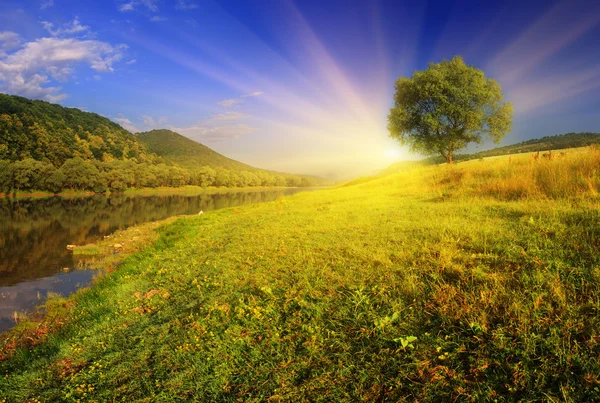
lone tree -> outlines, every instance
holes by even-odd
[[[512,104],[504,102],[501,87],[495,80],[486,77],[481,70],[465,64],[461,56],[456,56],[451,61],[445,60],[437,64],[431,63],[425,71],[416,71],[411,78],[401,77],[395,83],[394,105],[388,116],[388,129],[391,137],[396,139],[402,144],[409,145],[412,152],[420,152],[427,155],[441,154],[449,164],[453,164],[453,153],[465,147],[471,142],[481,143],[482,135],[486,134],[498,143],[507,132],[511,130],[513,113]]]

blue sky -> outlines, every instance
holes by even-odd
[[[228,156],[259,167],[283,171],[319,174],[338,178],[370,173],[397,160],[417,158],[388,138],[385,121],[392,101],[394,79],[458,54],[499,81],[515,109],[513,129],[503,141],[503,145],[541,136],[577,131],[600,131],[600,3],[596,1],[531,1],[485,2],[477,1],[435,2],[359,0],[101,0],[3,0],[0,4],[0,91],[59,103],[106,115],[133,132],[165,127],[173,129]],[[478,148],[490,148],[487,142]]]

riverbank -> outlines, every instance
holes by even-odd
[[[183,218],[157,227],[158,236],[91,287],[66,300],[61,328],[37,347],[19,348],[0,364],[0,395],[11,401],[139,400],[144,401],[304,401],[332,401],[551,400],[594,401],[600,382],[600,266],[600,198],[600,152],[584,154],[553,161],[535,161],[529,157],[497,160],[484,164],[476,160],[456,167],[428,167],[370,180],[356,185],[295,195],[268,203],[231,208]]]
[[[158,228],[172,222],[179,217],[172,217],[156,222],[150,222],[120,230],[92,244],[80,245],[74,245],[72,252],[76,265],[80,268],[99,270],[90,285],[67,297],[62,297],[58,295],[50,295],[38,311],[27,315],[20,313],[15,315],[16,326],[8,332],[0,335],[0,361],[7,359],[18,349],[38,345],[46,341],[48,337],[56,333],[68,320],[71,314],[69,310],[76,302],[80,295],[85,293],[106,275],[111,273],[129,256],[139,251],[156,241],[159,237]]]
[[[41,191],[25,192],[17,192],[14,194],[6,194],[0,193],[0,198],[41,198],[58,196],[65,198],[73,198],[97,195],[104,195],[117,194],[146,196],[180,194],[185,195],[211,194],[237,192],[257,192],[282,189],[301,189],[297,187],[274,186],[270,187],[238,187],[234,188],[220,187],[208,187],[204,188],[199,186],[188,185],[179,187],[166,187],[146,188],[136,189],[132,188],[128,189],[123,192],[114,192],[96,193],[88,191],[66,191],[55,194],[48,192]]]

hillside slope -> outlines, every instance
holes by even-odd
[[[518,143],[491,149],[471,154],[457,154],[454,158],[455,162],[464,161],[488,157],[527,153],[532,152],[584,147],[595,144],[600,144],[600,133],[585,132],[579,133],[569,133],[543,137],[538,139],[533,139]],[[417,161],[401,161],[391,165],[379,173],[378,176],[383,176],[404,171],[417,166],[441,164],[446,162],[444,158],[440,156],[436,156]]]
[[[136,134],[137,138],[149,151],[162,157],[166,160],[181,166],[185,168],[192,169],[203,166],[220,167],[232,170],[245,170],[252,171],[258,169],[229,158],[216,152],[208,147],[170,130],[164,129],[160,129]]]
[[[135,136],[116,123],[100,115],[37,100],[31,100],[22,97],[0,94],[0,159],[14,161],[30,158],[40,161],[46,159],[56,166],[60,166],[68,158],[80,157],[86,160],[135,159],[139,161],[153,161],[155,157],[148,154],[144,147],[137,140]]]
[[[195,170],[205,166],[209,166],[213,168],[222,168],[239,172],[245,171],[255,173],[260,173],[274,175],[282,175],[289,179],[295,177],[307,186],[310,184],[314,185],[326,185],[331,182],[324,178],[312,175],[297,175],[262,169],[251,166],[227,157],[217,152],[202,144],[170,130],[164,129],[159,129],[136,134],[137,137],[148,151],[156,154],[160,157],[169,162],[190,170]]]
[[[579,133],[569,133],[543,137],[538,139],[533,139],[510,145],[498,147],[492,149],[471,154],[464,154],[457,157],[461,160],[465,160],[495,156],[515,154],[542,151],[582,147],[588,146],[594,144],[600,144],[600,133],[585,132]]]

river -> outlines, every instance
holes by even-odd
[[[204,193],[196,195],[173,194],[152,196],[117,194],[70,198],[55,197],[37,198],[0,198],[0,332],[8,330],[15,325],[14,313],[31,312],[44,301],[48,293],[68,294],[88,285],[97,271],[76,267],[72,253],[66,249],[67,244],[83,245],[94,242],[120,229],[146,222],[161,220],[176,215],[190,215],[205,211],[270,201],[310,189],[304,188],[277,189],[270,190],[230,191],[219,193]]]

